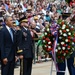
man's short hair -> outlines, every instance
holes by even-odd
[[[4,18],[4,22],[6,22],[7,21],[9,17],[12,17],[8,15],[5,15]]]

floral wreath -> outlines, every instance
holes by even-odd
[[[54,43],[54,41],[57,39],[55,37],[58,35],[58,38],[56,48],[55,50],[56,54],[56,61],[59,62],[63,62],[64,60],[69,58],[72,54],[75,49],[74,45],[75,47],[75,34],[74,27],[66,22],[62,20],[58,20],[56,24],[56,22],[51,23],[51,24],[46,26],[45,29],[43,38],[43,42],[41,43],[43,43],[42,47],[44,48],[42,49],[49,53],[51,53],[53,49]],[[55,31],[57,34],[57,35],[53,34]]]

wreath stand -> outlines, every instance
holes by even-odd
[[[53,72],[64,72],[66,74],[64,75],[68,75],[65,69],[65,71],[58,71],[53,69],[54,61],[52,59],[51,64],[51,66],[50,75],[52,75]],[[66,70],[67,68],[67,60],[65,58]],[[56,66],[55,67],[56,69]]]

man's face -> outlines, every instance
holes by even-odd
[[[21,24],[22,28],[24,26],[24,22],[22,22]]]
[[[25,21],[24,26],[28,28],[28,22],[26,22]]]
[[[26,23],[27,22],[22,22],[21,25],[23,27],[27,27],[28,29],[28,22]]]
[[[2,22],[0,22],[0,25],[2,25]]]
[[[10,27],[12,27],[13,23],[13,21],[11,17],[10,17],[6,20],[6,24]]]

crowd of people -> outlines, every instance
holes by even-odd
[[[24,74],[22,75],[31,75],[32,66],[32,62],[34,54],[33,47],[34,44],[33,43],[34,38],[39,38],[42,34],[43,33],[44,33],[45,26],[49,24],[53,21],[56,21],[56,23],[58,19],[65,20],[67,20],[65,21],[74,25],[75,24],[75,20],[73,19],[75,16],[75,0],[70,1],[70,3],[68,3],[64,0],[49,1],[47,0],[36,0],[38,1],[31,0],[25,1],[27,0],[22,1],[18,1],[18,0],[12,3],[8,0],[2,1],[0,0],[0,52],[1,66],[2,66],[1,70],[1,74],[4,75],[13,75],[14,71],[15,58],[17,60],[19,58],[21,59],[21,62],[23,66],[23,70],[20,72]],[[75,67],[73,67],[73,65],[71,65],[74,62],[71,62],[71,64],[69,65],[68,65],[69,69],[70,73],[70,75],[75,75]],[[61,65],[65,65],[66,64],[58,63],[59,69],[61,70],[65,70],[65,67]],[[57,75],[64,75],[64,73],[62,73],[58,72]],[[73,61],[74,60],[70,60],[74,58],[74,57],[69,60],[68,61]],[[17,57],[18,54],[19,57]],[[70,67],[69,66],[71,66],[72,67]]]

